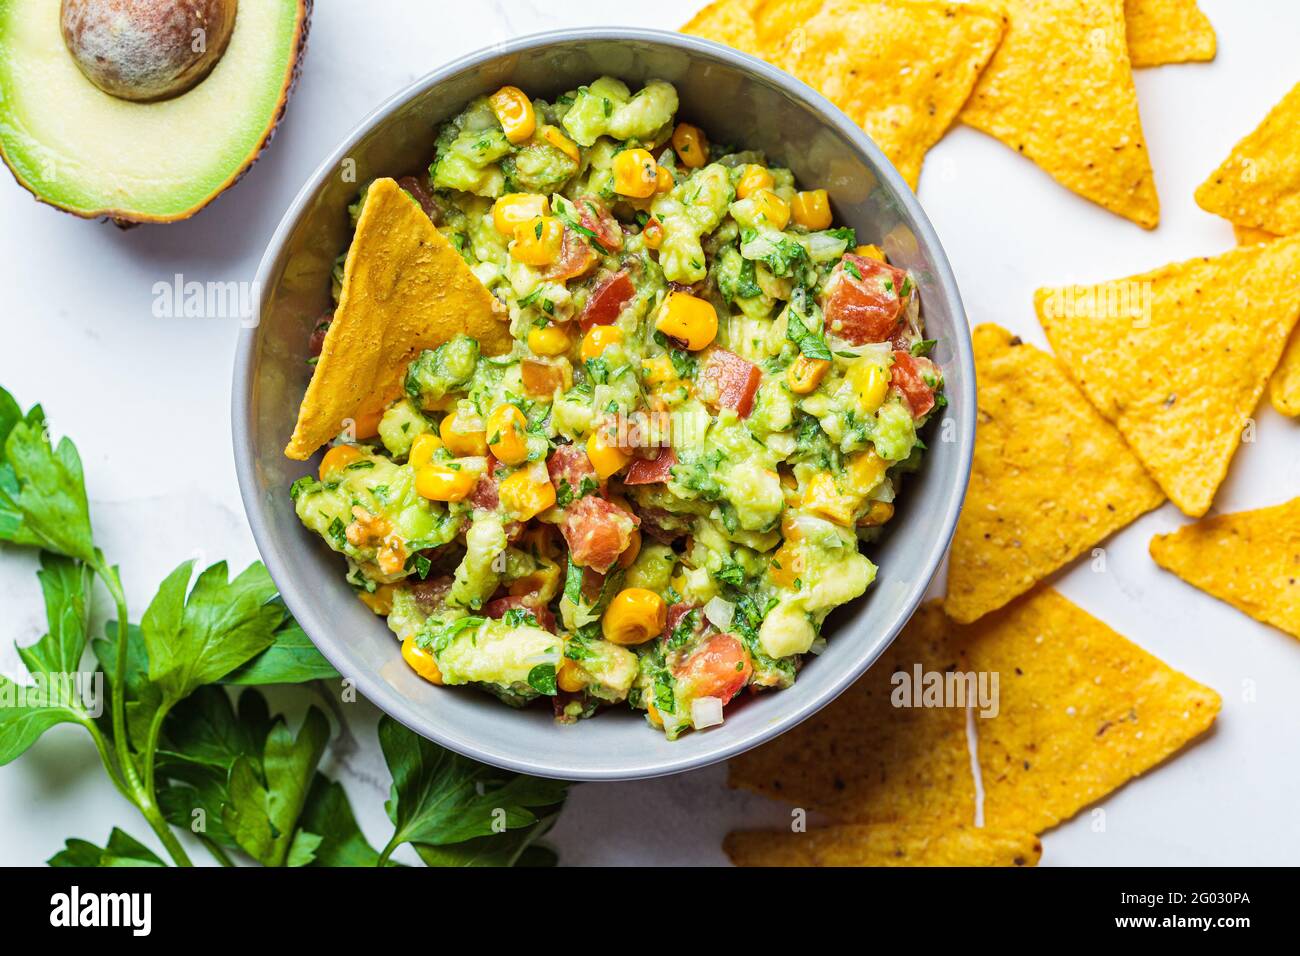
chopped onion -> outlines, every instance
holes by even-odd
[[[709,621],[720,630],[725,631],[731,626],[736,605],[716,596],[708,601],[704,607],[704,615]]]
[[[717,697],[704,697],[693,700],[691,705],[692,723],[695,729],[701,729],[722,724],[724,720],[722,699]]]

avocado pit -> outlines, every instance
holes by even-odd
[[[153,102],[174,98],[193,88],[207,76],[224,54],[235,24],[238,0],[62,0],[60,15],[63,40],[81,72],[98,88],[115,97],[136,102]]]

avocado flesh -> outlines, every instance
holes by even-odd
[[[134,103],[105,94],[86,79],[65,47],[60,30],[60,3],[43,0],[0,0],[0,152],[21,184],[41,200],[86,218],[108,217],[135,222],[164,222],[188,218],[228,187],[250,166],[273,132],[290,89],[305,36],[310,5],[306,0],[240,0],[236,23],[226,51],[209,76],[186,94],[162,102]]]

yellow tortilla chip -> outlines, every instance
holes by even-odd
[[[1195,192],[1196,201],[1205,210],[1222,216],[1237,225],[1254,227],[1280,235],[1290,235],[1300,232],[1300,84],[1297,84],[1273,109],[1259,126],[1237,144],[1223,163]]]
[[[1162,267],[1149,273],[1096,286],[1038,290],[1034,299],[1039,318],[1054,349],[1093,404],[1115,424],[1169,498],[1189,516],[1200,516],[1208,509],[1300,313],[1300,236]]]
[[[1300,415],[1300,324],[1291,335],[1282,357],[1269,382],[1269,392],[1271,405],[1281,414],[1294,417]]]
[[[993,136],[1040,166],[1067,189],[1147,228],[1155,228],[1160,217],[1155,183],[1141,125],[1127,48],[1122,0],[1004,0],[1010,23],[1005,37],[960,115],[962,121]]]
[[[878,824],[874,825],[848,825],[820,828],[801,833],[776,831],[743,831],[728,833],[722,846],[735,865],[747,867],[880,867],[913,866],[957,867],[1035,866],[1041,857],[1042,845],[1033,833],[947,825]]]
[[[960,631],[964,651],[960,668],[999,673],[999,712],[995,718],[977,719],[978,751],[984,794],[984,820],[988,827],[1040,833],[1066,819],[1169,757],[1211,725],[1222,703],[1218,694],[1156,659],[1051,589],[1041,588]]]
[[[911,674],[917,664],[926,672],[942,672],[956,660],[948,639],[949,625],[935,601],[921,608],[892,645],[863,678],[824,709],[774,741],[733,759],[729,766],[731,786],[744,788],[806,808],[821,810],[841,820],[856,822],[971,823],[974,818],[974,784],[966,738],[964,708],[896,707],[891,703],[893,673],[900,671]]]
[[[982,5],[934,0],[722,0],[705,9],[682,30],[726,43],[769,61],[819,90],[871,137],[915,190],[926,152],[944,135],[1000,42],[1005,18]]]
[[[1216,54],[1216,35],[1210,22],[1198,6],[1196,0],[1124,0],[1129,52],[1134,67],[1151,67],[1165,64],[1213,60]]]
[[[1239,245],[1251,245],[1271,241],[1279,237],[1276,234],[1248,226],[1242,226],[1233,224],[1234,237]]]
[[[463,332],[478,340],[485,355],[509,351],[513,344],[498,304],[424,212],[392,179],[384,178],[370,185],[346,261],[341,297],[305,395],[286,456],[303,461],[342,431],[349,421],[371,434],[385,407],[401,394],[405,369],[421,350],[435,347]]]
[[[951,550],[945,611],[956,621],[967,623],[999,608],[1143,513],[1159,506],[1165,498],[1116,429],[1091,406],[1054,357],[1015,338],[997,325],[981,325],[974,330],[978,399],[978,427],[971,478]]]
[[[1169,534],[1156,536],[1150,543],[1150,553],[1157,563],[1194,586],[1259,620],[1300,638],[1300,497],[1281,505],[1209,518]]]

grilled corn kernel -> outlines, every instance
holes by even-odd
[[[359,599],[375,614],[385,616],[391,614],[394,590],[392,585],[385,584],[376,588],[374,592],[361,591],[358,595]]]
[[[486,432],[482,431],[466,431],[459,429],[457,413],[453,412],[444,417],[440,425],[439,434],[442,442],[451,454],[458,457],[483,457],[487,452]]]
[[[791,213],[790,206],[783,199],[770,189],[759,189],[752,196],[757,211],[764,219],[768,225],[777,230],[782,230],[788,225]]]
[[[670,170],[666,167],[661,165],[657,167],[656,178],[656,193],[666,193],[671,191],[676,186],[676,182]]]
[[[575,162],[580,162],[581,158],[578,145],[556,127],[551,125],[543,125],[540,130],[541,138],[548,144],[559,150]]]
[[[500,483],[498,491],[500,501],[514,520],[527,521],[554,505],[556,501],[556,492],[544,465],[540,462],[531,467],[514,472]]]
[[[664,237],[664,228],[661,222],[657,218],[651,217],[646,223],[643,229],[642,236],[645,246],[650,249],[655,250],[659,249],[662,244]]]
[[[676,370],[669,356],[663,355],[656,357],[642,360],[643,378],[646,384],[657,385],[672,381],[677,377]]]
[[[704,166],[708,160],[709,144],[703,132],[692,124],[680,123],[675,128],[671,138],[673,148],[682,164],[688,168],[695,169]]]
[[[865,258],[874,259],[883,262],[887,261],[883,252],[878,245],[870,244],[872,245],[861,245],[855,248],[854,254],[860,257]]]
[[[622,330],[615,326],[607,325],[596,325],[589,330],[583,340],[580,347],[580,356],[584,362],[591,359],[599,357],[609,346],[622,342],[624,338]]]
[[[488,448],[498,460],[508,465],[519,465],[527,459],[529,451],[526,436],[527,420],[521,411],[513,404],[504,404],[494,409],[487,421]]]
[[[872,449],[868,449],[852,456],[848,461],[847,476],[852,491],[861,496],[871,494],[885,477],[889,464]]]
[[[738,199],[744,199],[763,189],[770,190],[774,188],[775,182],[773,177],[766,167],[755,164],[747,164],[744,168],[736,186],[736,194]]]
[[[640,199],[648,198],[654,194],[658,186],[658,167],[652,155],[646,149],[635,148],[622,151],[613,158],[614,191],[623,196]]]
[[[511,256],[520,263],[532,266],[544,266],[555,262],[559,257],[562,249],[563,235],[563,227],[557,218],[546,216],[537,216],[516,226],[514,233],[514,240],[510,246]]]
[[[430,464],[436,451],[443,446],[442,440],[436,435],[432,433],[422,433],[413,439],[408,457],[408,463],[417,470]]]
[[[628,546],[625,549],[619,556],[617,560],[618,566],[624,569],[629,568],[635,561],[639,554],[642,542],[641,533],[634,529],[631,534]]]
[[[549,323],[546,327],[530,329],[527,339],[528,348],[535,354],[550,357],[562,355],[568,351],[571,341],[568,330],[562,326]]]
[[[797,192],[791,204],[791,212],[796,223],[810,230],[821,230],[829,228],[832,222],[832,216],[827,191],[822,189]]]
[[[803,552],[792,542],[786,541],[775,553],[771,562],[770,576],[775,583],[784,588],[792,588],[803,572],[805,564]]]
[[[517,227],[538,217],[549,215],[550,210],[548,197],[539,194],[509,193],[498,198],[492,208],[492,216],[494,227],[500,234],[513,239]]]
[[[439,685],[443,683],[442,674],[432,653],[428,650],[419,646],[415,641],[414,637],[408,637],[402,644],[401,652],[404,660],[419,676],[433,684]]]
[[[805,395],[815,391],[825,377],[831,366],[831,361],[822,359],[812,359],[805,355],[799,355],[787,369],[786,374],[787,385],[792,392],[796,394]]]
[[[867,512],[858,522],[859,526],[868,527],[874,527],[886,524],[894,515],[894,506],[890,503],[879,501],[871,501]]]
[[[887,394],[890,380],[888,372],[874,361],[858,361],[851,367],[847,376],[855,392],[858,405],[864,414],[874,414],[883,402]]]
[[[602,632],[606,640],[619,645],[639,645],[661,634],[665,628],[667,608],[663,599],[655,592],[642,588],[625,588],[613,598],[602,619]]]
[[[332,447],[325,453],[319,467],[319,476],[322,480],[342,470],[354,462],[362,458],[363,454],[354,446],[345,444]]]
[[[581,669],[572,659],[564,658],[561,663],[557,675],[557,685],[560,690],[569,693],[578,693],[586,687],[586,679]]]
[[[718,329],[718,321],[715,307],[707,301],[688,293],[674,291],[669,293],[660,309],[656,321],[656,329],[667,336],[684,342],[689,350],[696,351],[704,348],[715,339]]]
[[[609,444],[599,429],[592,432],[586,444],[587,455],[599,478],[603,481],[616,473],[629,463],[632,457],[630,453],[614,445]]]
[[[852,496],[842,494],[837,488],[834,479],[828,474],[822,473],[815,476],[809,484],[805,497],[804,505],[808,510],[837,523],[846,526],[852,524],[857,502]]]
[[[416,473],[416,489],[418,494],[430,500],[449,502],[462,501],[470,495],[477,482],[477,475],[464,469],[457,470],[443,465],[433,464],[420,469]]]
[[[521,144],[531,138],[536,128],[536,117],[534,108],[527,95],[515,86],[504,86],[489,97],[489,104],[501,125],[509,142],[515,145]]]

